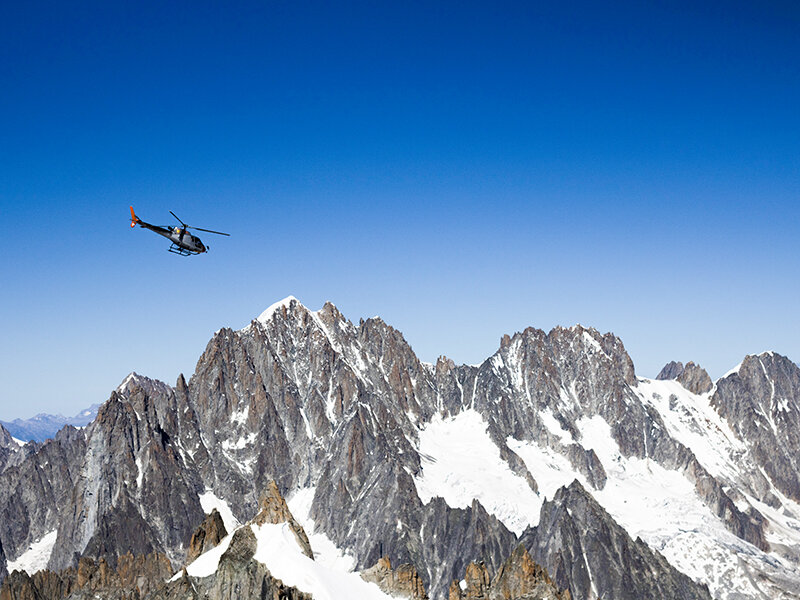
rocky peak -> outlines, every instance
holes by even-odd
[[[685,365],[684,372],[680,374],[677,379],[686,389],[698,395],[710,392],[713,387],[713,383],[706,370],[691,361]]]
[[[285,319],[291,314],[296,314],[299,312],[308,312],[308,309],[295,297],[291,295],[271,305],[258,316],[256,320],[261,323],[268,323],[276,314]]]
[[[696,583],[670,565],[662,555],[652,550],[640,539],[633,540],[576,480],[567,487],[559,488],[552,501],[544,502],[540,514],[539,526],[525,531],[519,540],[527,547],[533,560],[546,568],[560,588],[568,588],[572,598],[581,599],[608,597],[623,600],[637,600],[641,598],[710,599],[708,589]]]
[[[464,579],[465,583],[464,598],[485,598],[488,594],[490,583],[490,574],[485,564],[482,560],[481,562],[470,562],[467,566]]]
[[[253,520],[252,523],[256,525],[287,523],[294,534],[300,547],[304,554],[313,559],[314,557],[308,538],[304,530],[291,513],[285,500],[281,494],[274,480],[268,482],[266,491],[261,497],[259,503],[259,512]]]
[[[150,396],[169,393],[171,387],[167,384],[159,380],[150,378],[139,374],[135,372],[131,372],[120,384],[114,391],[123,398],[127,398],[133,393],[140,389]]]
[[[228,534],[221,516],[217,509],[213,509],[211,513],[207,515],[192,536],[186,558],[186,564],[190,563],[199,556],[212,548],[216,547],[223,538]]]
[[[713,382],[707,372],[703,368],[691,361],[684,366],[683,363],[672,361],[666,365],[657,376],[656,379],[661,380],[676,380],[680,383],[689,391],[698,395],[706,393],[712,390],[713,386]]]
[[[796,501],[800,501],[800,458],[796,449],[800,447],[800,368],[788,358],[773,352],[766,352],[759,355],[748,355],[736,370],[719,380],[710,403],[726,420],[740,440],[746,441],[756,462],[761,465],[772,484],[785,495]]]
[[[292,600],[312,600],[311,596],[285,584],[272,576],[267,567],[253,558],[259,545],[251,527],[241,527],[234,532],[229,546],[220,558],[217,570],[209,576],[197,578],[189,576],[185,569],[179,578],[166,584],[149,596],[147,600],[189,600],[210,599],[233,600],[249,598]]]
[[[9,432],[0,423],[0,473],[4,470],[10,459],[13,454],[19,451],[19,447]],[[2,576],[2,572],[0,572],[0,577]]]
[[[491,584],[490,599],[507,600],[511,599],[532,598],[543,600],[570,600],[570,595],[568,590],[560,592],[544,569],[533,561],[523,544],[519,544],[515,550],[503,564]]]
[[[7,448],[15,451],[18,447],[12,436],[4,426],[0,423],[0,448]]]
[[[684,369],[684,366],[682,362],[671,361],[665,365],[656,377],[657,380],[673,380],[683,373]]]

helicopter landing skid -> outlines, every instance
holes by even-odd
[[[169,252],[181,255],[182,256],[189,256],[195,254],[173,243],[168,250]]]

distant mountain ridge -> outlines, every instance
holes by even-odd
[[[54,438],[56,433],[66,425],[70,425],[74,427],[84,427],[93,421],[101,404],[95,404],[86,409],[82,410],[72,417],[65,417],[60,414],[55,415],[43,413],[38,414],[28,419],[22,419],[18,418],[8,422],[0,420],[0,424],[16,439],[25,442],[30,441],[43,442],[48,439]]]

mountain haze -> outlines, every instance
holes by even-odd
[[[23,419],[17,418],[10,422],[0,421],[0,426],[4,427],[14,438],[24,442],[30,441],[43,442],[47,439],[51,438],[66,425],[77,427],[84,427],[95,419],[100,404],[96,404],[81,411],[73,417],[69,418],[59,415],[41,413],[29,419]]]

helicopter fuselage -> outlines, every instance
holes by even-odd
[[[193,235],[181,227],[164,227],[150,224],[139,220],[137,224],[167,238],[177,247],[191,253],[198,254],[206,252],[207,248],[198,237]]]

